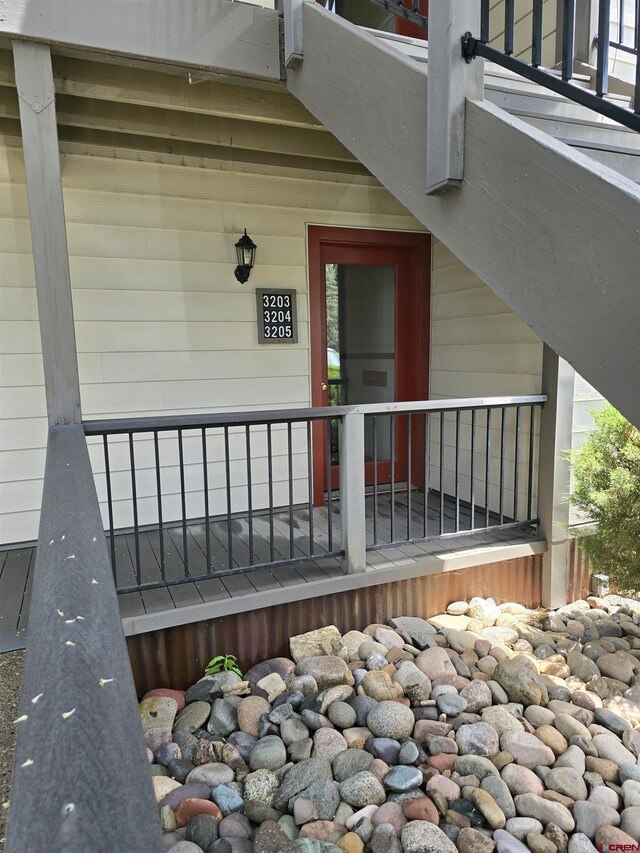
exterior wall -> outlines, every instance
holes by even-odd
[[[120,150],[63,144],[62,168],[84,418],[308,406],[310,402],[306,237],[306,223],[421,231],[419,224],[373,179],[367,176],[153,155]],[[45,404],[23,164],[19,147],[0,147],[2,281],[1,297],[0,543],[34,540],[37,532],[46,439]],[[257,345],[255,287],[293,287],[297,292],[299,342],[294,345]],[[141,523],[155,519],[155,481],[151,440],[136,442],[136,459],[143,470],[138,481]],[[258,246],[256,266],[247,285],[239,285],[233,276],[236,240],[245,227]],[[166,518],[177,517],[179,478],[175,434],[162,448],[164,490],[173,493],[165,508]],[[186,472],[189,515],[202,515],[195,493],[201,488],[202,467],[194,462],[200,437],[185,438],[185,454],[195,454]],[[115,440],[111,459],[116,493],[129,497],[128,446]],[[306,496],[305,435],[298,429],[294,437],[295,499]],[[92,441],[92,459],[97,472],[105,470],[99,442]],[[266,479],[266,465],[258,463],[254,476],[257,489]],[[211,512],[224,509],[222,488],[212,498]],[[131,524],[124,502],[116,517],[116,525]],[[238,456],[244,436],[231,436],[231,456]],[[221,483],[225,474],[212,464],[209,481]],[[220,453],[221,438],[212,439],[209,459]],[[282,437],[273,439],[276,453],[286,452]],[[284,503],[285,480],[275,498]],[[105,499],[104,480],[99,476],[100,498]],[[241,479],[244,473],[233,468],[232,477]]]
[[[571,450],[575,451],[580,449],[587,439],[589,433],[594,427],[592,412],[604,408],[607,404],[605,398],[592,386],[577,373],[575,379],[572,437]],[[569,520],[570,524],[577,524],[587,521],[575,508],[571,507]],[[570,489],[573,489],[573,475],[571,479]]]
[[[528,61],[530,57],[532,38],[532,5],[531,0],[515,0],[514,56]],[[543,9],[543,64],[548,67],[553,67],[556,62],[555,54],[556,50],[555,37],[557,18],[557,0],[544,0]],[[504,32],[505,4],[504,0],[492,0],[490,18],[490,30],[492,37],[491,44],[496,47],[504,48]]]
[[[434,239],[432,249],[431,308],[430,395],[432,399],[538,394],[541,386],[542,342],[478,277],[467,268],[441,243]],[[494,415],[491,423],[492,431],[490,473],[490,506],[494,510],[498,509],[500,418]],[[479,415],[476,432],[475,478],[477,500],[484,493],[486,458],[484,420]],[[518,496],[520,517],[525,508],[528,467],[529,421],[523,416],[521,427],[521,447]],[[445,452],[444,484],[449,493],[454,487],[453,422],[449,417],[445,433]],[[505,511],[510,514],[514,499],[514,462],[513,445],[508,441],[504,480]],[[463,499],[470,500],[470,455],[467,451],[461,458],[461,491]],[[470,448],[470,414],[462,416],[461,443]],[[506,435],[512,437],[515,427],[515,418],[512,411],[506,420]],[[439,488],[439,467],[436,463],[432,468],[432,488]],[[432,459],[437,462],[439,435],[437,429],[433,436]]]

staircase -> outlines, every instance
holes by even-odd
[[[599,162],[609,166],[635,182],[640,182],[640,134],[515,74],[491,62],[485,62],[485,97],[489,102],[572,147]],[[421,40],[366,28],[366,32],[403,56],[424,64],[427,72],[428,43]],[[575,75],[573,84],[585,89],[589,89],[589,78],[585,75]],[[626,96],[609,95],[607,99],[628,107],[630,98]]]
[[[486,62],[484,99],[465,103],[464,186],[441,197],[425,195],[428,47],[425,42],[359,28],[311,3],[302,3],[303,60],[297,68],[287,71],[286,87],[429,229],[543,339],[631,420],[640,426],[640,187],[640,135],[589,110],[497,66]],[[587,80],[579,78],[575,85],[587,86]]]

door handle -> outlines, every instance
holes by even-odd
[[[328,390],[328,384],[323,382],[321,386],[323,392]]]

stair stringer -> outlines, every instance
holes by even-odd
[[[425,195],[427,79],[425,65],[404,57],[365,32],[312,3],[303,3],[304,59],[298,69],[287,71],[287,87],[380,181],[428,229],[487,284],[526,324],[639,427],[640,423],[640,188],[628,179],[486,101],[466,102],[464,186],[440,198]]]

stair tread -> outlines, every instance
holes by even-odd
[[[542,98],[558,102],[564,102],[570,100],[495,63],[487,61],[485,65],[485,87],[497,90],[503,88],[508,91],[519,91],[523,93],[534,93]],[[428,43],[422,40],[368,28],[362,28],[380,40],[391,44],[400,53],[422,63],[428,63]],[[590,80],[588,75],[576,73],[572,79],[572,84],[588,91]],[[605,99],[626,107],[630,102],[630,98],[624,95],[608,94]],[[552,73],[556,73],[556,69],[545,69]],[[516,84],[509,87],[509,82]],[[503,81],[496,84],[496,80]]]

